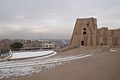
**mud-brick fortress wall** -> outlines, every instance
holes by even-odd
[[[79,17],[76,21],[73,33],[71,40],[70,46],[71,45],[73,47],[88,46],[105,46],[116,47],[120,47],[120,29],[118,29],[108,30],[108,29],[107,27],[103,27],[98,29],[97,26],[97,19],[96,19],[92,17],[93,18],[85,18],[79,19]]]

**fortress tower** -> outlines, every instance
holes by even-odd
[[[87,18],[77,19],[76,22],[75,26],[71,40],[71,46],[75,47],[84,46],[95,46],[98,44],[96,43],[97,37],[97,20],[95,18],[91,17],[92,18]]]
[[[71,40],[70,46],[73,47],[88,46],[105,46],[116,47],[120,47],[120,29],[118,29],[108,30],[108,29],[107,27],[103,27],[98,29],[97,26],[97,19],[96,19],[92,17],[90,18],[83,18],[79,19],[79,17],[76,21],[74,29]]]

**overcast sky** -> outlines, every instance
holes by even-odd
[[[102,27],[106,26],[110,28],[120,28],[120,0],[0,0],[0,39],[7,38],[16,38],[35,39],[39,39],[43,38],[43,39],[47,38],[60,39],[69,38],[71,37],[75,22],[76,18],[84,18],[93,17],[97,18],[98,23],[98,27]]]

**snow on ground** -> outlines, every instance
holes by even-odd
[[[112,52],[118,51],[116,50],[110,49],[112,50],[108,50]]]
[[[28,58],[40,56],[43,56],[48,55],[54,52],[53,50],[49,51],[41,51],[29,52],[19,52],[13,53],[12,57],[9,59],[15,59]]]
[[[69,61],[72,60],[83,58],[91,56],[89,53],[89,55],[87,54],[79,54],[81,55],[69,56],[65,57],[61,56],[48,57],[36,58],[31,59],[21,60],[10,61],[0,62],[0,79],[7,78],[13,76],[27,75],[29,74],[30,76],[30,74],[39,72],[45,69],[53,68],[57,66],[57,65],[61,65],[64,64],[64,63]]]

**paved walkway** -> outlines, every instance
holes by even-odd
[[[68,63],[63,64],[65,65],[61,65],[55,68],[42,71],[43,72],[32,74],[33,75],[24,76],[12,77],[8,79],[4,79],[7,80],[120,80],[120,61],[119,63],[120,59],[120,50],[114,51],[116,50],[112,50],[112,51],[102,53],[101,51],[101,53],[97,53],[92,56],[91,56],[87,58],[79,59],[71,61]]]

